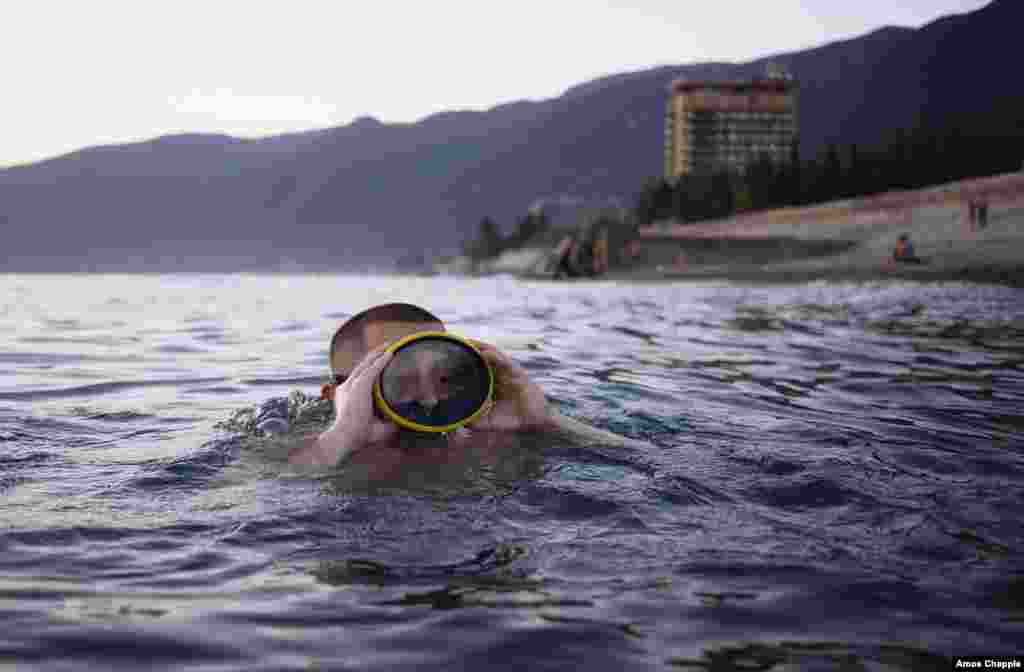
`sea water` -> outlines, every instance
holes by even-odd
[[[775,285],[701,284],[529,283],[512,278],[220,275],[0,275],[0,663],[5,669],[348,670],[934,669],[956,654],[1021,653],[1024,632],[1024,292],[992,285],[892,283]],[[298,390],[314,396],[326,378],[328,338],[347,315],[388,300],[424,305],[460,334],[494,343],[525,367],[563,414],[641,442],[628,449],[551,438],[527,442],[501,459],[378,489],[337,474],[295,471],[260,448],[260,438],[229,429],[231,415]]]

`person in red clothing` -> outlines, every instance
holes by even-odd
[[[554,265],[554,269],[553,278],[558,279],[564,276],[567,277],[575,277],[580,274],[574,263],[578,245],[575,234],[570,233],[565,235],[556,247],[553,253]]]
[[[899,238],[894,248],[893,256],[893,260],[897,262],[919,264],[923,263],[922,259],[916,256],[913,244],[910,240],[908,234],[902,234]]]

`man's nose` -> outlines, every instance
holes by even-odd
[[[423,407],[433,408],[439,401],[439,397],[438,390],[431,375],[421,375],[419,390],[420,392],[418,400]]]

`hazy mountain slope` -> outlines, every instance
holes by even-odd
[[[474,232],[480,217],[490,215],[506,228],[537,198],[562,194],[631,198],[645,179],[661,174],[666,89],[674,78],[752,77],[762,74],[768,60],[784,64],[800,82],[799,113],[803,155],[815,155],[827,142],[870,144],[893,130],[955,115],[978,122],[995,112],[1008,119],[1020,119],[1024,106],[1008,56],[1015,27],[1024,24],[1024,2],[1001,0],[971,14],[947,17],[919,29],[884,28],[861,37],[739,65],[715,63],[659,68],[604,77],[575,86],[552,100],[515,102],[483,111],[448,111],[411,124],[384,124],[365,117],[346,126],[249,141],[214,135],[171,136],[140,143],[86,149],[40,163],[0,171],[0,221],[5,243],[0,263],[8,270],[125,266],[134,268],[262,266],[286,258],[340,268],[359,260],[391,258],[410,250],[449,251]]]

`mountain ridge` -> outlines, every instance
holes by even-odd
[[[670,65],[607,75],[571,86],[554,99],[508,101],[483,110],[448,110],[408,123],[387,123],[365,115],[346,125],[248,140],[219,134],[183,133],[138,142],[85,148],[37,163],[0,170],[0,223],[8,240],[4,269],[30,270],[49,264],[57,271],[70,264],[118,267],[119,263],[181,267],[208,265],[208,259],[244,258],[247,265],[273,265],[280,256],[330,268],[359,259],[384,262],[411,252],[448,253],[473,234],[482,216],[493,216],[505,230],[536,200],[562,196],[629,200],[646,179],[660,176],[667,85],[675,78],[749,78],[763,74],[766,63],[780,63],[798,80],[802,155],[814,156],[829,144],[869,144],[888,134],[953,115],[967,118],[997,104],[1009,111],[1024,110],[1024,101],[1009,88],[995,89],[991,76],[965,82],[964,72],[1002,62],[994,43],[1006,44],[1024,5],[1000,0],[973,12],[947,16],[918,28],[884,26],[863,35],[736,64],[722,62]]]

